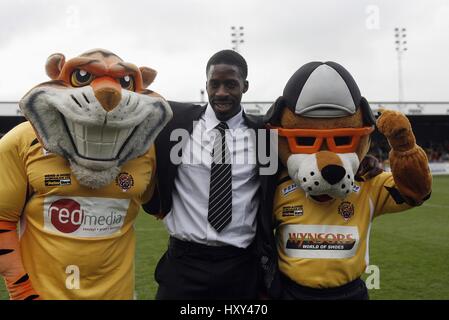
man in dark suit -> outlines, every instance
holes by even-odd
[[[273,243],[269,212],[262,213],[265,207],[262,203],[266,198],[267,177],[259,174],[259,168],[278,164],[275,154],[272,163],[261,163],[258,151],[266,152],[269,145],[267,136],[260,137],[258,129],[265,133],[262,117],[245,114],[240,104],[242,96],[248,89],[246,61],[239,53],[229,50],[222,50],[211,57],[206,67],[207,79],[206,84],[209,102],[206,106],[170,102],[173,112],[173,118],[156,139],[157,169],[158,187],[152,200],[144,206],[145,211],[162,216],[170,236],[168,249],[157,265],[155,277],[159,285],[156,299],[256,299],[261,267],[269,274],[265,278],[271,283],[276,265],[275,248]],[[262,259],[258,249],[269,249]],[[256,231],[258,240],[256,247]]]
[[[156,139],[157,175],[158,185],[152,199],[143,206],[146,212],[162,217],[170,235],[168,249],[158,263],[154,274],[159,286],[156,299],[256,299],[261,291],[275,298],[279,296],[279,277],[277,265],[277,251],[273,236],[272,213],[273,198],[276,186],[277,154],[268,146],[277,146],[276,140],[270,143],[274,136],[267,134],[262,116],[246,115],[240,104],[242,96],[248,89],[246,60],[239,54],[230,50],[224,50],[212,55],[206,66],[207,80],[206,84],[209,102],[206,106],[169,102],[173,112],[173,117]],[[362,162],[358,174],[369,178],[379,173],[378,162],[374,157]]]

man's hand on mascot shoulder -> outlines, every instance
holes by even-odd
[[[375,157],[371,155],[366,155],[362,160],[355,176],[355,180],[358,181],[365,181],[371,179],[380,174],[384,171],[380,166],[380,164],[379,160]]]

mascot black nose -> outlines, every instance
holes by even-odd
[[[321,171],[321,173],[323,177],[329,184],[333,185],[340,181],[344,176],[346,174],[346,170],[342,166],[336,165],[326,165]]]

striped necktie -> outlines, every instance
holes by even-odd
[[[210,183],[209,203],[208,210],[208,220],[211,225],[217,232],[221,232],[232,220],[232,172],[229,149],[227,148],[225,136],[225,130],[228,129],[228,125],[224,122],[220,122],[215,128],[217,129],[219,134],[216,134],[212,156]]]

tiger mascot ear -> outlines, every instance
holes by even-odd
[[[58,79],[62,69],[65,63],[65,56],[60,53],[56,53],[51,55],[47,58],[46,67],[45,65],[47,75],[53,80],[54,80]]]
[[[151,68],[147,67],[141,67],[138,69],[140,69],[142,76],[142,84],[143,88],[147,88],[154,80],[157,74],[157,71]]]

